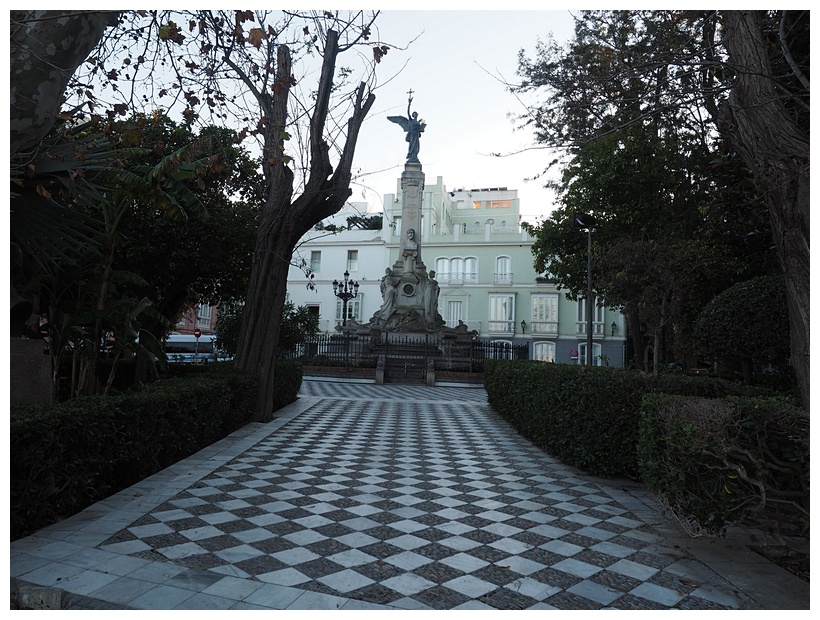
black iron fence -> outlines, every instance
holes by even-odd
[[[406,373],[408,369],[425,368],[432,362],[436,370],[445,370],[461,372],[482,372],[485,359],[529,359],[529,348],[528,344],[515,344],[474,339],[469,340],[442,338],[433,335],[421,336],[404,336],[383,333],[377,336],[342,333],[341,334],[321,335],[310,337],[290,351],[280,353],[281,358],[301,360],[305,365],[322,366],[376,368],[381,359],[387,367],[404,368]]]

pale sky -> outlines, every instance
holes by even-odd
[[[428,124],[421,138],[419,157],[428,182],[435,183],[437,176],[442,176],[447,189],[482,187],[505,187],[518,190],[523,218],[533,223],[536,215],[544,216],[553,208],[554,198],[540,180],[525,181],[530,177],[540,174],[550,159],[550,153],[543,150],[531,150],[514,156],[499,158],[489,156],[492,152],[509,153],[534,145],[532,130],[515,130],[516,123],[507,116],[523,111],[523,105],[498,80],[517,82],[518,51],[523,48],[531,55],[539,36],[545,40],[550,32],[563,44],[573,35],[573,20],[569,11],[537,11],[414,10],[410,11],[384,11],[376,20],[379,40],[405,47],[414,39],[406,50],[392,49],[377,67],[378,88],[370,117],[362,127],[354,161],[354,172],[384,171],[363,176],[359,185],[354,185],[351,200],[371,202],[371,211],[381,211],[383,194],[396,192],[396,184],[404,165],[408,147],[401,127],[386,120],[389,115],[406,115],[408,90],[413,89],[413,108]]]

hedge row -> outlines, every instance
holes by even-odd
[[[718,534],[730,522],[751,519],[766,523],[766,530],[789,535],[805,536],[809,522],[809,418],[805,411],[795,407],[792,400],[780,398],[727,398],[721,400],[651,394],[643,398],[638,448],[641,476],[649,488],[663,499],[683,523],[695,529]]]
[[[148,385],[133,393],[77,399],[52,405],[14,406],[11,410],[10,435],[10,503],[12,540],[73,514],[99,500],[165,468],[226,436],[252,420],[258,392],[258,378],[238,372],[229,364],[218,364],[183,377],[169,378]],[[293,362],[277,363],[277,408],[295,400],[301,383],[301,365]]]
[[[489,404],[513,424],[518,431],[564,463],[576,466],[596,475],[639,477],[637,448],[641,402],[644,394],[658,392],[700,397],[749,396],[760,394],[759,390],[717,379],[677,374],[665,374],[656,377],[621,368],[551,364],[529,360],[485,360],[484,380]]]

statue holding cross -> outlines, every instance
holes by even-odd
[[[407,117],[399,116],[388,116],[387,119],[398,124],[406,131],[406,140],[409,144],[407,158],[407,163],[420,163],[418,157],[420,145],[420,134],[425,131],[426,124],[424,120],[418,118],[417,112],[411,112],[412,96],[413,92],[411,88],[408,92],[409,98],[408,97]]]

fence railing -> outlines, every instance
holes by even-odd
[[[381,357],[388,366],[393,359],[405,364],[412,360],[423,360],[425,365],[432,360],[436,369],[464,372],[482,372],[485,359],[529,359],[529,346],[525,344],[516,344],[473,339],[467,340],[440,338],[435,336],[419,337],[383,333],[378,336],[365,336],[344,333],[340,334],[322,334],[310,337],[290,351],[280,351],[279,358],[300,360],[304,365],[325,366],[375,368]]]

